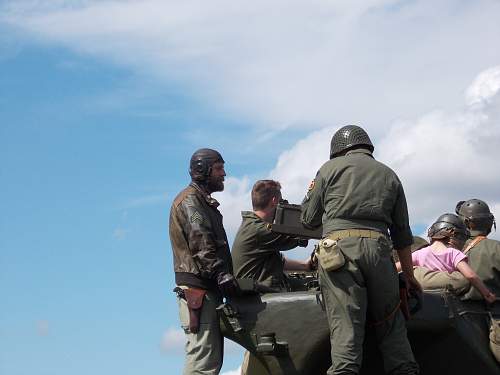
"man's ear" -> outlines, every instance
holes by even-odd
[[[276,207],[278,204],[280,200],[277,196],[273,196],[275,197],[272,197],[269,205],[272,207]]]

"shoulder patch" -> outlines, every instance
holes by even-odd
[[[203,216],[197,211],[193,211],[195,212],[191,215],[190,220],[191,223],[196,223],[201,224],[203,221]]]

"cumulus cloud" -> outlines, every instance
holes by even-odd
[[[72,50],[133,69],[137,72],[178,84],[208,105],[216,103],[219,110],[243,117],[247,123],[278,132],[293,125],[314,131],[280,156],[275,167],[262,175],[283,181],[283,192],[292,201],[300,201],[316,170],[327,157],[331,133],[340,125],[357,122],[366,127],[376,144],[376,156],[396,170],[405,184],[413,225],[426,225],[442,212],[453,210],[455,201],[471,197],[481,197],[497,208],[499,179],[495,162],[498,158],[500,108],[498,91],[500,86],[500,48],[490,48],[498,43],[500,2],[491,0],[470,2],[425,0],[414,2],[392,0],[307,2],[297,0],[257,1],[236,4],[229,0],[203,1],[199,0],[61,1],[5,1],[0,7],[0,23],[13,34],[44,43],[64,46]],[[247,178],[229,179],[221,202],[229,235],[233,236],[240,221],[239,211],[250,207],[249,191],[253,182]],[[148,199],[133,204],[148,204]]]
[[[460,92],[474,74],[500,60],[500,49],[490,47],[497,44],[500,27],[497,17],[500,10],[500,2],[485,0],[466,3],[452,0],[440,2],[426,0],[414,2],[391,0],[323,1],[278,0],[272,2],[261,0],[236,4],[230,0],[200,1],[147,0],[27,1],[5,1],[0,9],[0,22],[11,30],[41,42],[65,46],[75,51],[130,68],[138,72],[179,84],[208,105],[216,104],[218,109],[239,116],[260,127],[280,129],[292,126],[320,129],[326,125],[356,122],[365,123],[374,135],[384,130],[380,127],[395,118],[417,116],[428,111],[438,103],[445,108],[455,105]]]
[[[240,375],[241,373],[241,366],[236,369],[231,371],[229,371],[225,372],[220,375]]]
[[[411,223],[415,227],[426,227],[443,212],[454,212],[456,202],[472,198],[480,198],[488,202],[493,213],[500,219],[500,197],[497,190],[500,185],[497,162],[500,158],[500,78],[500,66],[495,66],[480,73],[467,90],[464,106],[455,112],[449,112],[438,110],[425,114],[413,120],[394,122],[383,135],[374,140],[375,146],[375,156],[395,170],[401,179],[405,188],[410,214]],[[330,139],[336,128],[326,128],[312,133],[281,154],[276,165],[265,178],[273,178],[282,182],[284,195],[292,202],[300,203],[308,184],[320,166],[328,159]],[[228,182],[228,188],[221,200],[231,202],[231,205],[223,205],[223,210],[228,212],[242,202],[249,202],[249,189],[252,183],[246,177],[242,180],[233,179]],[[228,226],[232,232],[237,224],[232,222]],[[493,238],[500,238],[499,233],[493,233]]]
[[[184,351],[185,339],[185,335],[182,329],[170,327],[163,334],[160,344],[160,350],[165,354],[183,353]]]
[[[226,178],[225,187],[224,192],[214,194],[214,197],[219,200],[221,204],[220,209],[224,217],[224,225],[230,239],[234,238],[234,236],[241,222],[241,211],[250,210],[252,209],[250,194],[253,182],[250,182],[248,175],[241,178],[242,179],[231,177]]]
[[[498,190],[500,183],[500,176],[496,171],[498,167],[496,162],[500,157],[500,94],[500,66],[495,66],[480,73],[466,92],[466,104],[462,110],[454,113],[448,113],[444,111],[435,111],[412,121],[399,122],[390,128],[388,132],[378,144],[378,157],[393,167],[398,173],[404,183],[414,224],[427,224],[444,212],[453,212],[456,201],[473,198],[480,198],[486,200],[494,211],[500,201]]]

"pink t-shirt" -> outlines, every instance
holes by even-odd
[[[463,260],[467,260],[467,256],[459,250],[450,247],[443,251],[437,252],[433,252],[430,245],[412,253],[413,265],[427,268],[431,270],[450,272],[456,271],[456,267],[459,262]]]

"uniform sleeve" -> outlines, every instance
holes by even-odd
[[[397,250],[405,249],[404,248],[411,245],[413,241],[413,235],[409,223],[408,210],[405,195],[402,184],[398,181],[398,185],[396,202],[391,217],[392,223],[389,229],[394,248]]]
[[[311,183],[304,199],[301,206],[301,221],[304,226],[310,228],[316,228],[322,225],[322,218],[324,211],[324,204],[323,200],[324,188],[324,181],[319,170],[315,178]]]
[[[213,230],[210,218],[196,196],[190,195],[183,200],[179,207],[180,211],[184,214],[184,225],[183,230],[187,237],[188,246],[191,252],[192,257],[199,270],[201,277],[209,279],[216,279],[219,274],[229,272],[222,258],[218,257],[216,252],[217,246],[216,240],[213,234]]]
[[[283,251],[292,249],[302,244],[299,238],[272,232],[270,228],[264,227],[259,233],[257,240],[257,247],[262,250],[266,251]]]

